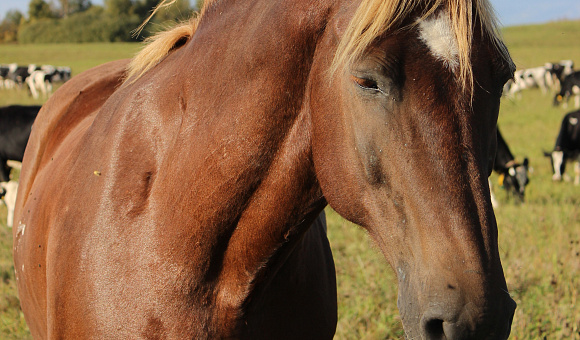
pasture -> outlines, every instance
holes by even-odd
[[[511,339],[580,339],[580,264],[580,188],[569,182],[552,183],[550,166],[542,151],[552,150],[562,117],[569,110],[552,106],[553,94],[544,95],[537,89],[523,90],[520,98],[503,100],[499,120],[501,131],[513,154],[519,162],[528,156],[533,171],[530,175],[531,182],[526,190],[526,201],[523,205],[509,198],[499,186],[497,175],[491,176],[500,205],[496,210],[499,232],[499,246],[508,287],[513,298],[518,304],[513,323]],[[338,278],[339,306],[339,320],[336,339],[402,339],[403,333],[396,304],[397,298],[396,279],[383,258],[362,229],[344,220],[329,208],[327,212],[329,237],[334,255]],[[547,62],[572,59],[580,69],[580,21],[551,23],[545,25],[507,28],[504,32],[506,43],[518,68],[540,66]],[[3,45],[0,49],[0,63],[17,62],[21,64],[34,63],[72,66],[73,75],[109,60],[131,57],[140,47],[136,44],[58,44],[54,45]],[[12,230],[5,226],[6,209],[3,205],[0,209],[0,339],[25,339],[29,337],[22,313],[19,308],[12,262]],[[37,103],[24,91],[12,91],[0,90],[0,105]]]

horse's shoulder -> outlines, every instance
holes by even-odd
[[[25,154],[23,170],[20,178],[22,183],[32,182],[42,165],[52,158],[52,156],[65,139],[77,128],[84,128],[91,124],[98,111],[111,95],[122,85],[129,60],[121,60],[107,63],[88,70],[74,77],[61,86],[42,107],[34,123]]]

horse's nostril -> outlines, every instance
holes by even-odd
[[[439,340],[441,340],[446,339],[444,330],[443,325],[444,321],[440,319],[430,319],[424,323],[424,333],[426,339]]]

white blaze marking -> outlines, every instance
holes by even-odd
[[[420,30],[420,38],[429,48],[434,56],[438,59],[442,61],[445,65],[451,69],[457,68],[459,64],[459,53],[456,38],[452,29],[448,13],[445,11],[440,11],[440,12],[420,22],[419,26]]]

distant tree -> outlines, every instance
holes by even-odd
[[[42,0],[32,0],[29,4],[29,18],[32,20],[36,19],[51,18],[55,17],[55,16],[50,6],[46,1]]]
[[[143,30],[139,32],[139,39],[143,38],[174,25],[176,22],[180,22],[189,19],[193,12],[189,0],[176,0],[174,3],[166,7],[160,7],[153,18],[151,18]],[[141,23],[148,19],[159,2],[158,0],[136,0],[134,7],[134,11],[139,17]]]
[[[123,15],[128,15],[133,14],[134,10],[132,0],[105,0],[105,8],[107,13],[113,17]]]
[[[70,14],[79,12],[83,12],[87,10],[92,7],[92,2],[89,0],[69,0],[69,4]]]
[[[133,1],[129,0],[105,0],[105,8],[106,16],[102,24],[107,28],[107,41],[134,41],[132,37],[132,32],[139,26],[140,22],[139,16],[135,12],[135,7]]]
[[[160,2],[157,0],[139,0],[134,3],[134,10],[137,15],[138,15],[141,21],[145,20],[152,12],[155,7]]]
[[[170,6],[160,9],[156,15],[155,21],[159,23],[181,21],[189,18],[193,11],[190,6],[189,0],[176,0],[176,2]]]
[[[61,16],[66,17],[71,14],[85,11],[90,8],[92,4],[90,0],[57,0],[60,4]]]
[[[24,16],[20,11],[16,10],[10,10],[6,13],[5,17],[3,21],[12,23],[16,25],[18,25]]]
[[[67,17],[70,13],[69,4],[69,0],[59,0],[60,6],[61,4],[62,17]]]
[[[6,13],[5,17],[0,24],[0,42],[8,43],[17,41],[18,29],[20,23],[23,17],[23,15],[20,11],[16,10],[11,10]]]
[[[193,6],[196,11],[198,11],[203,7],[204,1],[205,0],[194,0],[194,6]]]

